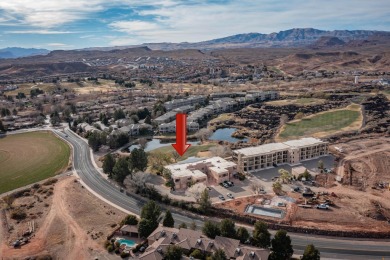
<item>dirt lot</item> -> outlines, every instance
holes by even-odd
[[[91,259],[95,257],[99,257],[99,259],[114,259],[118,257],[108,254],[103,247],[103,241],[115,228],[114,224],[118,223],[124,218],[125,214],[100,201],[100,200],[81,187],[80,183],[76,182],[74,177],[65,177],[55,184],[48,186],[42,186],[41,188],[49,191],[38,193],[38,190],[31,189],[30,193],[16,199],[13,203],[13,208],[17,208],[21,207],[27,213],[27,217],[19,222],[10,218],[10,210],[6,210],[7,223],[14,228],[8,233],[6,227],[2,225],[2,243],[0,246],[0,255],[6,259],[20,259],[28,256],[41,255],[50,255],[56,259]],[[34,222],[36,228],[29,243],[15,249],[9,245],[17,238],[20,238],[24,232],[28,229],[29,222]],[[49,192],[53,195],[47,196]],[[34,205],[30,209],[30,205]]]
[[[287,205],[287,213],[284,219],[272,219],[283,223],[301,227],[306,227],[327,230],[332,230],[382,232],[390,232],[390,192],[386,183],[390,183],[390,138],[382,137],[370,139],[362,139],[340,144],[333,145],[329,148],[333,150],[334,146],[342,147],[344,159],[340,159],[340,167],[335,171],[345,178],[341,184],[336,181],[336,174],[319,174],[316,179],[317,184],[322,184],[326,183],[326,187],[309,187],[316,192],[327,192],[329,195],[318,195],[318,200],[313,202],[313,205],[320,203],[324,203],[326,198],[330,200],[335,204],[330,206],[329,210],[322,210],[314,208],[302,208],[297,205],[306,203],[301,193],[291,192],[290,186],[285,185],[284,188],[286,195],[296,200],[296,204]],[[268,194],[265,196],[260,195],[250,198],[245,198],[224,202],[219,204],[220,207],[232,210],[240,214],[244,214],[244,210],[248,204],[258,204],[258,196],[272,198],[274,194]],[[344,165],[349,165],[353,168],[352,175],[352,185],[349,185],[349,174]],[[385,188],[381,188],[378,183],[385,183]],[[336,195],[332,196],[332,192]]]

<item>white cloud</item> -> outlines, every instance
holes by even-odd
[[[47,48],[52,49],[70,49],[74,47],[75,46],[63,43],[59,43],[53,42],[55,43],[48,43],[46,44]]]
[[[6,31],[3,33],[12,34],[69,34],[74,33],[76,32],[64,31],[46,30],[15,30],[13,31]]]
[[[118,31],[123,32],[130,34],[155,30],[159,30],[162,28],[157,24],[156,23],[141,21],[137,20],[135,21],[117,21],[110,24],[111,25],[109,26]]]
[[[293,1],[278,1],[264,0],[260,1],[244,0],[222,3],[207,3],[203,1],[199,1],[191,5],[179,4],[148,9],[139,11],[138,15],[146,17],[155,17],[153,22],[148,22],[142,31],[141,27],[135,30],[126,25],[126,21],[115,22],[118,26],[112,28],[124,32],[138,39],[138,43],[145,42],[179,42],[186,41],[195,42],[242,33],[253,32],[271,33],[292,28],[300,28],[311,27],[321,29],[366,29],[389,30],[390,18],[389,12],[390,8],[390,1],[380,0],[374,2],[358,0],[354,1],[346,1],[330,0],[326,2],[297,0]],[[376,18],[379,22],[375,25]]]
[[[135,44],[146,42],[179,42],[186,41],[195,42],[227,36],[240,33],[255,32],[269,33],[292,28],[305,27],[311,27],[321,29],[365,29],[390,30],[390,1],[386,0],[367,1],[363,0],[330,0],[326,1],[314,0],[293,0],[289,1],[275,0],[233,0],[208,2],[207,0],[98,0],[0,0],[0,24],[11,22],[18,26],[24,26],[19,30],[10,31],[7,33],[34,34],[62,34],[71,33],[69,28],[61,26],[85,19],[95,19],[99,21],[99,27],[103,23],[107,23],[111,31],[119,32],[123,37],[106,38],[112,45]],[[129,15],[136,11],[136,18],[130,18],[126,15],[118,15],[118,17],[97,17],[97,13],[114,7],[128,10]],[[92,39],[93,37],[81,36],[76,39]],[[107,28],[101,27],[102,31]]]

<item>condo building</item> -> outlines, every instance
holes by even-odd
[[[185,189],[192,184],[197,183],[218,183],[229,180],[236,172],[236,164],[232,162],[226,160],[220,157],[213,157],[211,158],[191,163],[180,163],[164,166],[171,171],[173,180],[175,185],[175,189]]]
[[[233,151],[233,160],[237,165],[238,172],[253,172],[283,164],[290,164],[292,165],[297,164],[301,161],[307,160],[323,156],[328,154],[328,143],[315,138],[304,138],[297,140],[293,140],[281,143],[274,143],[266,144],[255,147],[251,147],[240,149]]]

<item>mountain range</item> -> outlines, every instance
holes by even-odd
[[[0,49],[0,58],[16,58],[32,56],[39,55],[45,55],[49,53],[50,51],[46,49],[25,48],[13,47],[8,47],[10,48],[6,48]]]
[[[190,43],[189,42],[175,43],[166,42],[160,43],[146,43],[138,45],[107,47],[94,47],[82,49],[84,51],[104,51],[119,50],[138,47],[147,47],[153,50],[174,50],[191,49],[208,50],[238,48],[266,48],[270,47],[275,48],[303,47],[314,48],[323,48],[346,45],[353,45],[372,44],[376,41],[390,41],[390,32],[383,31],[363,30],[337,30],[329,31],[310,28],[295,28],[293,29],[268,34],[254,33],[239,34],[222,38],[205,41]],[[51,51],[44,49],[5,48],[0,50],[0,58],[16,58],[37,55],[45,55]]]
[[[245,48],[290,47],[301,47],[315,45],[317,41],[323,38],[333,37],[333,41],[349,43],[349,42],[366,40],[372,38],[380,36],[390,38],[390,32],[383,31],[363,30],[339,30],[329,31],[310,28],[295,28],[289,30],[281,31],[277,33],[264,34],[260,33],[251,33],[241,34],[205,41],[193,43],[186,42],[180,43],[145,43],[140,45],[94,48],[89,48],[86,50],[103,50],[122,49],[135,47],[146,46],[153,50],[166,50],[189,49],[195,49],[208,50],[217,49],[240,48]]]

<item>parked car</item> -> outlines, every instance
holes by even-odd
[[[231,193],[227,193],[227,197],[233,199],[234,199],[234,197]]]
[[[292,190],[294,192],[300,192],[300,187],[293,187]]]
[[[224,180],[226,181],[222,182],[230,187],[234,186],[234,183],[229,181]]]
[[[212,190],[211,187],[207,187],[207,190],[211,191]]]
[[[270,180],[275,181],[279,179],[279,177],[274,177]]]
[[[328,210],[329,208],[329,206],[325,204],[319,204],[315,206],[317,207],[315,208],[319,209],[323,209]]]
[[[227,188],[231,187],[226,183],[224,183],[226,182],[222,183],[222,186],[226,188]]]
[[[219,195],[218,197],[219,199],[224,201],[225,199],[223,195]]]

